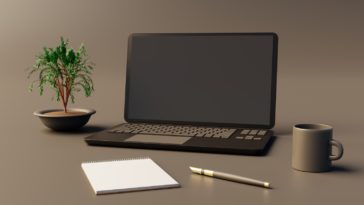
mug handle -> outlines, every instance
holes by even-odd
[[[330,145],[333,146],[337,147],[338,151],[338,154],[337,155],[333,155],[329,156],[330,160],[336,160],[340,159],[343,155],[344,150],[342,144],[338,141],[333,139],[331,140],[330,141]]]

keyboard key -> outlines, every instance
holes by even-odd
[[[198,133],[194,136],[199,137],[203,137],[205,135],[202,133]]]
[[[256,140],[262,140],[262,138],[260,137],[256,137],[252,139]]]
[[[124,129],[119,131],[120,132],[127,133],[131,133],[132,130],[128,129]]]
[[[230,137],[232,135],[229,133],[223,133],[221,134],[220,134],[222,138],[226,139]]]
[[[265,135],[267,131],[265,130],[260,130],[258,133],[258,135],[263,136]]]
[[[252,135],[256,135],[258,131],[259,130],[250,130],[252,131],[248,134]]]
[[[243,135],[247,135],[250,131],[249,129],[245,129],[241,131],[242,136]]]
[[[212,134],[205,134],[204,138],[205,137],[209,138],[212,137]]]
[[[245,137],[245,140],[251,140],[255,137],[253,136],[249,135]]]
[[[238,136],[234,138],[238,139],[244,139],[244,137],[242,136]]]

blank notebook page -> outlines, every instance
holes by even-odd
[[[140,190],[157,189],[164,188],[179,187],[179,183],[175,180],[162,169],[152,160],[149,158],[143,158],[141,159],[131,159],[112,161],[96,162],[82,163],[81,166],[96,194],[104,194]]]

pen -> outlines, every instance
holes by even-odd
[[[236,175],[220,172],[193,167],[190,166],[190,168],[193,173],[222,179],[240,183],[242,183],[257,186],[259,186],[267,188],[271,188],[269,182],[266,182],[254,179],[244,177]]]

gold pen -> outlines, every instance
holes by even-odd
[[[244,177],[236,175],[220,172],[193,167],[189,167],[193,173],[222,179],[231,181],[241,183],[267,188],[271,188],[269,182],[266,182],[254,179]]]

